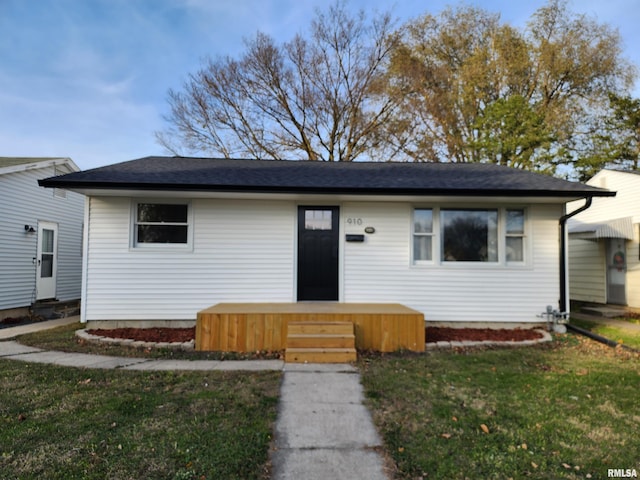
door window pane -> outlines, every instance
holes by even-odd
[[[52,253],[54,245],[54,230],[44,229],[42,231],[42,241],[41,246],[42,252]]]
[[[40,270],[40,278],[49,278],[53,277],[54,246],[54,239],[55,231],[48,229],[42,229],[41,247]]]
[[[53,278],[53,254],[42,254],[41,260],[40,271],[40,278]]]
[[[332,210],[305,210],[305,230],[332,230]]]
[[[498,250],[497,227],[498,214],[497,210],[441,210],[442,260],[448,262],[464,261],[473,262],[498,262]]]

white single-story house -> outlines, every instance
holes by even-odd
[[[424,313],[426,320],[437,322],[496,322],[504,324],[537,324],[547,305],[557,305],[561,294],[561,243],[559,223],[564,221],[566,202],[615,194],[607,190],[529,172],[488,164],[468,164],[278,161],[170,157],[149,157],[40,181],[40,186],[65,189],[86,195],[83,279],[82,322],[115,326],[133,320],[155,325],[194,323],[198,311],[220,302],[293,302],[398,303]]]
[[[66,301],[79,300],[81,295],[82,249],[84,210],[85,199],[81,194],[59,189],[48,190],[38,187],[38,181],[45,178],[80,171],[70,158],[16,158],[0,157],[0,187],[1,195],[0,222],[0,313],[3,318],[23,315],[37,301],[51,300]]]
[[[586,183],[591,186],[614,190],[618,193],[615,198],[595,198],[590,208],[574,217],[568,222],[569,236],[569,248],[570,296],[571,300],[593,303],[626,305],[640,309],[640,172],[628,172],[612,170],[602,170]]]

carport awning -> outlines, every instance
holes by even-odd
[[[624,217],[603,222],[593,223],[588,223],[576,222],[569,227],[569,234],[574,238],[597,240],[603,238],[620,238],[629,240],[633,240],[634,236],[633,228],[632,217]]]

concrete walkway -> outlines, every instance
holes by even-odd
[[[611,326],[635,334],[640,335],[640,324],[633,323],[628,321],[616,319],[616,318],[605,315],[601,315],[590,313],[583,313],[571,313],[571,317],[580,320],[590,321],[598,324]]]
[[[72,316],[64,318],[50,320],[23,325],[7,327],[0,329],[0,341],[12,338],[29,333],[50,329],[79,322],[81,318],[78,316]]]
[[[355,368],[347,364],[286,364],[281,393],[275,437],[275,449],[271,456],[274,480],[361,480],[384,480],[389,478],[385,473],[383,457],[377,451],[383,445],[374,426],[369,412],[362,403],[364,396],[359,374]]]
[[[23,345],[10,339],[22,334],[76,322],[78,317],[0,329],[0,358],[26,362],[51,364],[69,367],[132,370],[228,370],[247,371],[284,370],[275,432],[274,449],[271,456],[274,480],[316,479],[351,480],[387,480],[383,457],[378,453],[382,443],[374,426],[369,412],[363,404],[364,397],[359,375],[355,367],[347,364],[286,364],[280,360],[234,361],[200,361],[133,358],[49,351]]]
[[[216,371],[278,371],[283,369],[284,362],[280,360],[230,361],[201,360],[201,361],[155,359],[122,357],[53,351],[46,351],[36,348],[23,345],[15,341],[0,341],[0,358],[36,363],[40,363],[71,367],[105,369],[173,371]]]

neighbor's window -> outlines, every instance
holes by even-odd
[[[414,214],[413,237],[413,245],[414,261],[432,261],[433,241],[433,211],[430,209],[415,209]]]
[[[442,241],[441,260],[445,262],[498,262],[498,210],[480,210],[470,209],[466,210],[448,209],[442,209],[440,217]]]
[[[524,229],[525,223],[524,214],[524,210],[520,209],[514,210],[506,210],[506,262],[524,262]]]
[[[151,203],[138,203],[136,206],[135,229],[135,245],[150,244],[187,244],[189,231],[188,212],[189,206],[187,204]]]

